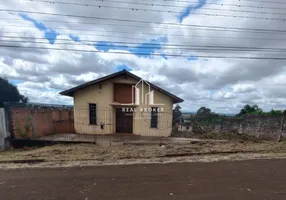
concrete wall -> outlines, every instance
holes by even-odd
[[[122,75],[113,79],[102,82],[98,84],[93,85],[75,92],[74,97],[74,105],[75,127],[76,132],[80,134],[111,134],[115,133],[116,123],[115,117],[115,113],[116,107],[122,107],[122,106],[114,104],[114,89],[113,87],[115,83],[124,83],[131,84],[135,85],[138,81],[131,77]],[[145,136],[170,136],[172,129],[172,114],[173,102],[172,98],[159,91],[155,90],[154,97],[154,103],[166,104],[163,106],[156,106],[164,109],[164,113],[160,113],[158,117],[158,122],[158,129],[150,128],[150,113],[136,113],[133,117],[133,134]],[[88,107],[89,103],[93,103],[97,104],[97,121],[98,125],[89,125],[89,112]],[[145,104],[136,107],[137,111],[141,108],[146,108]],[[101,129],[100,122],[104,124],[104,129]],[[147,87],[145,84],[144,92],[147,93]]]
[[[8,136],[6,128],[6,124],[5,115],[4,108],[0,108],[0,151],[4,150],[5,149],[7,145],[6,146],[5,138]]]
[[[219,123],[204,125],[199,125],[202,130],[207,133],[212,133],[210,132],[219,133],[233,133],[246,134],[266,139],[277,139],[281,136],[286,139],[286,112],[284,112],[284,116],[282,115],[278,116],[264,115],[247,115],[242,118],[225,118]]]
[[[228,133],[235,133],[246,134],[254,136],[261,138],[270,139],[277,139],[286,132],[285,128],[286,124],[285,119],[283,122],[283,115],[279,116],[261,115],[246,115],[244,118],[240,119],[235,119],[227,118],[222,121],[221,128],[222,126],[221,132]]]
[[[246,116],[242,122],[241,126],[242,132],[247,134],[252,135],[263,138],[278,138],[280,135],[282,130],[282,134],[286,131],[285,126],[286,128],[285,119],[283,123],[283,116],[261,116],[257,115],[259,116]]]

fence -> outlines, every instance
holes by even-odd
[[[210,132],[217,133],[234,133],[245,134],[267,139],[278,139],[282,137],[285,138],[286,136],[286,110],[282,115],[246,115],[242,118],[228,117],[221,118],[220,120],[208,121],[202,118],[198,117],[192,117],[192,123],[188,126],[191,128],[187,129],[191,132],[199,132],[212,133]],[[185,128],[184,126],[179,128]]]
[[[15,139],[32,139],[40,137],[54,134],[65,133],[74,133],[73,107],[57,105],[33,104],[7,104],[6,107],[8,115],[9,127],[11,133],[11,137]]]

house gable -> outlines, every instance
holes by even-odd
[[[132,86],[136,85],[138,81],[133,78],[129,76],[119,75],[119,76],[91,85],[81,89],[76,90],[73,94],[75,105],[86,105],[89,103],[98,103],[99,105],[116,104],[121,104],[132,103]],[[154,104],[160,104],[173,105],[174,101],[171,97],[160,91],[152,87],[149,89],[154,90]],[[144,85],[144,99],[148,90],[148,86]],[[117,87],[119,87],[118,90],[120,91],[116,91]],[[126,91],[130,89],[130,92]],[[141,88],[141,85],[138,86]],[[140,97],[141,99],[141,92]],[[133,102],[134,104],[134,99]]]
[[[139,80],[140,82],[141,78],[125,70],[118,72],[101,78],[87,83],[81,85],[62,92],[60,93],[61,95],[70,96],[74,97],[75,93],[82,93],[77,91],[79,91],[87,88],[91,88],[102,87],[106,83],[118,83],[133,84],[135,85]],[[184,101],[180,98],[172,94],[153,84],[149,82],[148,82],[153,90],[154,90],[158,93],[162,93],[167,97],[172,98],[173,103],[179,103]],[[155,96],[155,101],[156,99],[156,94]],[[112,90],[113,92],[113,87]]]

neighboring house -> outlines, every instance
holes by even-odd
[[[178,131],[187,132],[192,132],[193,131],[193,127],[192,127],[191,123],[180,123],[178,126]]]
[[[177,129],[178,131],[187,132],[192,132],[193,129],[192,124],[192,120],[190,119],[190,115],[184,115],[184,113],[180,119],[180,121],[177,125]]]
[[[83,134],[105,134],[124,133],[145,136],[170,136],[172,129],[172,116],[173,104],[183,102],[182,99],[139,77],[125,70],[118,72],[78,86],[60,93],[62,95],[73,97],[74,101],[74,120],[76,133]]]

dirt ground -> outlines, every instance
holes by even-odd
[[[127,165],[96,167],[84,167],[41,169],[32,169],[0,170],[0,189],[1,199],[6,200],[17,200],[21,199],[30,200],[92,200],[96,199],[105,200],[184,200],[188,199],[197,200],[286,200],[286,181],[284,176],[286,165],[286,160],[280,159],[272,159],[270,160],[258,160],[203,163],[177,163],[169,164]]]
[[[92,144],[76,144],[47,146],[40,148],[14,149],[3,152],[0,153],[0,168],[42,167],[77,166],[96,165],[121,164],[173,162],[195,162],[197,161],[208,162],[220,160],[238,160],[258,158],[282,158],[286,157],[286,143],[284,142],[279,143],[267,141],[258,143],[252,142],[232,142],[227,143],[201,142],[191,144],[171,145],[162,146],[156,145],[133,145],[111,146],[105,147]]]

